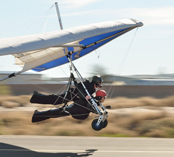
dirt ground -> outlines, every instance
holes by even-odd
[[[41,122],[35,124],[31,122],[31,118],[33,113],[35,109],[40,110],[54,109],[59,106],[37,104],[33,104],[29,103],[30,95],[25,95],[21,96],[0,96],[0,134],[3,135],[51,135],[55,136],[59,135],[66,136],[103,136],[126,137],[163,137],[170,138],[174,137],[174,97],[168,97],[160,99],[149,97],[143,97],[134,99],[122,97],[111,99],[106,99],[104,106],[111,105],[112,109],[108,109],[109,114],[108,121],[108,126],[100,131],[94,131],[91,126],[91,122],[95,119],[97,115],[93,114],[86,120],[76,120],[69,116],[69,117],[54,118]]]

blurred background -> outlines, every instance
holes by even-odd
[[[75,136],[100,136],[123,137],[153,137],[174,138],[174,88],[173,41],[174,33],[173,29],[174,19],[174,1],[168,0],[157,0],[150,1],[134,0],[134,3],[126,0],[119,1],[115,0],[91,0],[83,2],[79,0],[58,0],[64,28],[72,27],[94,23],[127,18],[134,18],[143,22],[144,26],[125,35],[105,45],[101,48],[82,58],[74,62],[74,63],[84,78],[91,80],[92,75],[101,75],[104,81],[102,89],[106,90],[108,96],[103,106],[111,105],[112,109],[108,109],[109,114],[107,127],[98,132],[94,131],[91,127],[91,123],[96,115],[92,114],[87,120],[83,121],[76,120],[71,117],[66,117],[51,119],[35,124],[31,123],[31,118],[35,110],[44,110],[56,108],[60,106],[33,104],[29,102],[34,90],[47,94],[60,93],[65,90],[69,74],[69,64],[40,73],[35,73],[30,71],[4,81],[0,83],[0,135],[32,135]],[[54,1],[50,0],[32,0],[28,1],[24,0],[11,0],[9,1],[3,1],[0,6],[0,11],[1,23],[0,27],[1,33],[0,38],[7,38],[25,35],[36,34],[59,30],[59,25],[57,19],[56,11],[54,7]],[[0,79],[12,73],[20,70],[19,66],[14,65],[14,56],[0,56]]]
[[[100,136],[123,137],[168,137],[174,138],[174,95],[173,76],[172,74],[146,75],[123,76],[109,75],[105,74],[103,69],[95,67],[95,71],[90,75],[100,74],[104,80],[102,89],[106,90],[108,96],[103,106],[111,105],[112,109],[108,109],[109,114],[107,127],[98,132],[94,131],[91,127],[91,123],[95,117],[95,114],[91,114],[89,118],[83,121],[74,119],[71,117],[67,117],[55,118],[34,124],[31,121],[32,114],[36,109],[40,111],[57,108],[58,106],[38,104],[32,104],[29,102],[34,90],[47,94],[60,93],[66,90],[68,77],[60,78],[51,78],[45,77],[40,74],[36,74],[26,73],[13,78],[8,79],[0,84],[0,135],[42,135],[65,136]],[[2,77],[8,74],[6,72],[1,72],[0,76]],[[86,79],[90,79],[90,77]]]

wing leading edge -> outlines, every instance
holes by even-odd
[[[4,39],[0,39],[0,55],[6,55],[11,54],[15,56],[16,60],[16,64],[24,65],[22,72],[31,69],[35,71],[41,71],[45,70],[64,64],[68,62],[66,55],[65,47],[70,51],[72,51],[72,60],[76,60],[78,58],[82,57],[110,41],[137,27],[143,26],[143,23],[132,19],[124,19],[126,20],[113,21],[84,26],[63,30],[55,32],[47,33],[43,35],[35,35],[16,38]]]

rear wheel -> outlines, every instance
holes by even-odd
[[[98,125],[97,126],[98,119],[94,119],[92,123],[92,128],[97,131],[101,130],[103,127],[103,122],[102,122]]]

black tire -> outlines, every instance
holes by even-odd
[[[103,128],[105,128],[108,124],[107,118],[103,123]]]
[[[94,119],[92,123],[92,128],[96,131],[98,131],[102,129],[103,127],[103,122],[102,122],[98,125],[97,126],[98,119]]]

